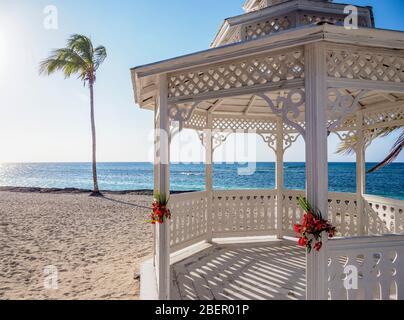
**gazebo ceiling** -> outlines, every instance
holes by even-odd
[[[212,100],[202,101],[198,106],[196,110],[200,112],[210,112],[214,115],[217,114],[223,115],[225,114],[230,115],[271,116],[275,116],[266,102],[258,96],[250,94],[251,95],[246,95]],[[363,110],[373,106],[384,105],[392,103],[402,103],[404,108],[404,93],[389,93],[373,91],[370,91],[363,96],[360,100],[360,105]],[[271,98],[271,100],[276,101],[279,96],[284,96],[288,94],[290,90],[283,90],[281,91],[275,91],[266,94]],[[351,95],[354,97],[358,94],[358,90],[339,89],[339,92],[343,95]],[[304,107],[301,111],[304,112]]]
[[[270,122],[276,123],[277,116],[264,100],[259,96],[251,94],[252,95],[246,95],[221,99],[209,100],[200,102],[194,111],[191,119],[184,123],[184,128],[199,130],[207,129],[207,118],[208,112],[218,122],[222,122],[219,127],[224,130],[237,129],[253,130],[257,129],[254,125],[247,127],[242,126],[240,127],[232,123],[225,123],[232,119],[237,122],[244,120],[249,121],[259,120],[266,121],[268,126],[259,131],[271,131]],[[339,89],[338,91],[341,97],[348,97],[353,100],[361,93],[358,106],[358,111],[362,110],[365,111],[364,115],[369,117],[369,121],[367,124],[371,126],[376,123],[383,127],[383,122],[387,119],[391,120],[393,125],[394,121],[398,122],[401,126],[404,119],[404,93],[391,93],[372,91],[366,92],[362,95],[361,90],[353,89]],[[348,131],[354,128],[355,123],[350,121],[356,117],[355,112],[347,117],[346,121],[333,131]],[[266,94],[273,102],[276,107],[278,97],[287,97],[291,90],[283,90],[279,91],[275,91]],[[305,118],[305,103],[298,106],[299,114],[294,120],[303,123]],[[329,103],[335,100],[336,96],[334,91],[330,91],[329,96]],[[328,113],[328,120],[332,123],[335,119],[335,115]],[[180,106],[187,107],[192,107],[191,102]],[[291,99],[298,103],[299,95]],[[288,132],[295,132],[294,128],[290,128]],[[289,116],[293,119],[293,113]]]

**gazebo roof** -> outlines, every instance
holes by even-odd
[[[256,39],[263,36],[267,36],[284,30],[296,28],[301,26],[325,22],[335,25],[343,25],[345,19],[347,15],[344,11],[347,5],[338,3],[333,3],[327,0],[250,0],[244,5],[244,9],[247,13],[235,17],[229,18],[224,21],[210,47],[215,47],[237,42]],[[358,19],[359,27],[374,28],[374,21],[372,7],[355,6],[358,10]]]
[[[393,49],[404,50],[404,32],[379,29],[374,29],[362,28],[355,30],[348,30],[343,27],[324,24],[325,25],[312,25],[304,26],[279,32],[270,36],[214,48],[199,52],[162,61],[133,68],[131,70],[136,103],[142,108],[153,110],[157,91],[157,75],[164,73],[172,74],[179,71],[190,70],[204,66],[256,55],[284,49],[293,51],[293,47],[300,46],[309,43],[325,41],[343,46],[348,45],[372,47],[374,52],[385,49]],[[403,85],[397,82],[397,86]]]
[[[256,11],[261,9],[279,4],[290,1],[291,0],[246,0],[242,8],[246,11],[244,12],[249,12]],[[313,0],[311,1],[326,2],[331,2],[334,0]]]

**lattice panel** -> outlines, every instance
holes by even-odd
[[[249,40],[252,40],[286,30],[301,26],[313,24],[317,24],[321,22],[325,22],[331,24],[340,26],[344,25],[345,16],[341,15],[337,15],[333,16],[329,15],[322,15],[305,13],[298,16],[295,11],[286,15],[268,18],[265,20],[248,24],[241,27],[243,34],[238,28],[237,32],[233,33],[231,37],[222,42],[222,45],[232,43]],[[367,19],[363,17],[359,17],[358,22],[359,27],[369,27]]]
[[[304,77],[304,54],[301,49],[284,53],[254,57],[204,68],[196,69],[190,71],[177,73],[169,75],[169,98],[189,96],[196,96],[200,94],[238,88],[248,87],[286,80],[290,80]]]
[[[185,122],[184,127],[187,128],[199,130],[202,130],[207,128],[207,118],[205,115],[194,112],[194,113],[189,121]]]
[[[321,22],[325,22],[327,23],[341,26],[344,25],[345,17],[346,16],[340,15],[333,15],[335,16],[329,15],[307,14],[303,14],[300,18],[299,24],[303,25],[316,24]],[[359,16],[358,19],[358,26],[361,27],[368,27],[368,23],[366,19],[366,18]]]
[[[385,125],[393,121],[404,120],[404,102],[403,100],[403,105],[401,106],[390,109],[379,110],[373,111],[369,111],[364,113],[364,123],[366,126]]]
[[[285,133],[297,133],[297,130],[292,126],[288,124],[284,123],[284,127],[283,129]],[[296,121],[297,124],[301,126],[301,127],[305,129],[306,125],[305,126],[305,121]]]
[[[266,119],[237,118],[213,118],[213,129],[218,130],[235,130],[233,131],[242,130],[247,131],[268,132],[276,132],[277,124],[276,120]]]
[[[404,56],[396,54],[386,54],[348,50],[331,50],[327,52],[328,76],[336,78],[358,79],[367,80],[390,82],[400,83],[404,82]]]
[[[329,16],[323,15],[307,14],[303,14],[300,19],[300,23],[305,25],[318,23],[321,22],[327,22],[331,24],[339,25],[343,25],[344,21],[345,18],[341,16]]]
[[[244,27],[245,36],[245,40],[252,40],[263,36],[268,35],[284,30],[292,28],[292,22],[289,16],[284,16],[280,17],[271,18],[261,22],[253,24],[248,25]]]
[[[351,131],[356,130],[356,117],[350,117],[337,126],[330,131],[332,132],[347,131]],[[327,125],[328,129],[329,128],[336,122],[333,120],[328,120]]]

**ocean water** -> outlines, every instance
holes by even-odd
[[[55,188],[71,188],[92,189],[91,163],[26,163],[24,164],[0,164],[0,186]],[[101,189],[115,191],[153,189],[153,166],[149,163],[98,163],[99,183]],[[240,169],[246,169],[247,165],[229,164],[214,164],[214,188],[222,190],[231,189],[271,189],[275,187],[275,163],[257,163],[252,175],[239,175]],[[367,193],[377,195],[404,200],[404,163],[395,163],[377,172],[367,176]],[[173,164],[171,168],[171,189],[176,191],[195,190],[203,190],[205,181],[204,164]],[[335,192],[355,192],[356,186],[356,163],[329,163],[329,190]],[[285,163],[285,188],[290,189],[305,189],[305,163]],[[369,163],[366,167],[371,168],[374,164]]]

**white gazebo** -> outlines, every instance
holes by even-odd
[[[404,201],[365,195],[365,151],[380,129],[404,126],[404,32],[375,29],[371,7],[357,7],[358,28],[348,28],[344,23],[347,16],[346,5],[324,0],[249,0],[244,4],[245,14],[225,20],[209,50],[131,69],[136,100],[141,108],[155,111],[155,189],[170,194],[170,143],[175,133],[185,128],[197,131],[206,149],[206,191],[171,195],[172,220],[155,228],[155,260],[143,267],[141,283],[143,298],[195,298],[226,299],[232,289],[235,298],[268,298],[265,291],[282,291],[288,280],[287,265],[294,269],[293,273],[305,273],[300,299],[404,299]],[[215,191],[212,186],[212,161],[214,149],[225,141],[228,133],[241,131],[260,135],[276,155],[276,190],[241,190]],[[304,195],[338,228],[339,238],[326,241],[320,253],[311,253],[306,256],[286,239],[295,236],[293,227],[303,216],[297,204],[297,197]],[[328,193],[327,137],[335,133],[343,140],[357,138],[357,194]],[[300,137],[304,138],[306,149],[307,183],[306,192],[284,189],[283,154]],[[347,266],[357,269],[358,288],[348,288],[343,281]],[[246,245],[241,240],[258,236],[272,236],[278,240]],[[192,272],[186,276],[186,266],[197,262]],[[303,263],[293,259],[293,253],[303,255]],[[180,272],[185,280],[173,279]],[[254,276],[256,270],[262,273],[259,278]],[[206,260],[216,253],[215,260]],[[199,291],[198,280],[203,282]],[[278,269],[275,262],[283,264]],[[221,278],[222,270],[228,272]]]

